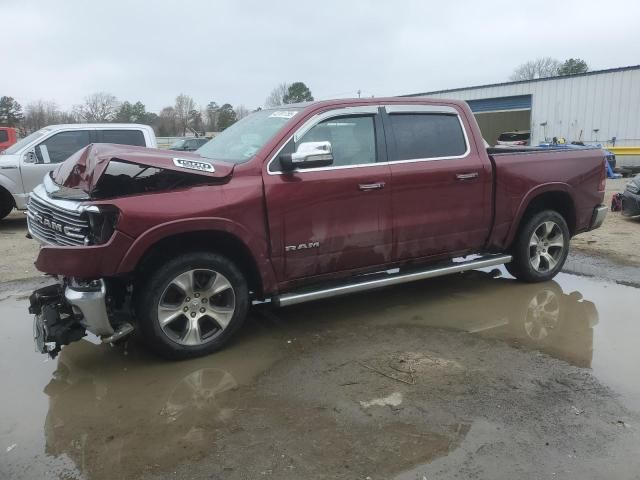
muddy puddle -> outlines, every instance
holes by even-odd
[[[33,351],[31,317],[26,313],[26,299],[19,289],[0,300],[0,478],[389,478],[403,471],[463,454],[469,441],[478,450],[489,437],[505,436],[490,458],[519,456],[518,464],[528,469],[551,443],[555,450],[548,456],[633,459],[614,468],[624,479],[639,467],[637,426],[629,428],[640,409],[640,289],[578,275],[560,274],[555,281],[528,286],[481,271],[279,310],[256,308],[241,336],[226,350],[207,358],[169,364],[144,352],[133,340],[123,347],[96,346],[82,340],[51,361]],[[599,472],[590,462],[582,464],[587,472]],[[518,449],[529,441],[536,453]]]

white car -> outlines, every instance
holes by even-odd
[[[497,142],[497,146],[525,146],[530,144],[530,131],[513,131],[511,132],[505,132],[501,134],[498,138]]]
[[[47,126],[31,134],[0,153],[0,220],[9,214],[14,207],[24,211],[30,193],[38,184],[42,183],[44,176],[74,153],[92,143],[112,143],[157,148],[156,138],[153,130],[149,125],[131,124],[100,123],[102,124],[72,124]]]

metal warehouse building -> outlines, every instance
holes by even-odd
[[[640,65],[596,71],[580,74],[452,89],[408,95],[465,100],[474,112],[484,136],[488,143],[494,146],[500,133],[517,130],[530,130],[532,146],[559,136],[568,142],[580,140],[587,142],[610,142],[614,136],[616,146],[640,145]]]

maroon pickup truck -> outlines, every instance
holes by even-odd
[[[195,152],[187,153],[103,144],[90,145],[63,162],[32,194],[28,206],[29,234],[43,243],[36,264],[38,270],[57,277],[58,283],[33,292],[29,310],[35,314],[36,342],[40,351],[55,356],[63,346],[92,332],[108,343],[118,342],[134,331],[156,352],[171,359],[204,355],[222,347],[242,325],[252,303],[267,301],[282,306],[503,263],[513,276],[527,282],[547,281],[559,272],[567,256],[571,236],[600,226],[608,210],[602,205],[605,186],[604,151],[596,149],[487,148],[472,113],[465,102],[411,98],[324,101],[258,111],[241,120]]]

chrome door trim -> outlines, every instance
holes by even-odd
[[[380,162],[339,166],[332,166],[302,169],[297,169],[287,172],[274,172],[270,171],[270,166],[278,157],[280,153],[284,148],[292,139],[296,142],[314,126],[321,122],[330,118],[351,115],[358,115],[367,114],[374,115],[379,113],[379,105],[368,105],[364,106],[347,107],[325,111],[314,115],[303,123],[282,145],[271,158],[267,164],[267,175],[277,175],[308,172],[342,169],[367,167],[383,165],[387,162]]]
[[[472,152],[466,128],[460,114],[454,107],[443,105],[397,105],[377,105],[349,107],[326,111],[313,116],[309,119],[287,139],[271,158],[267,164],[267,175],[299,174],[311,172],[369,167],[409,163],[436,161],[465,158]],[[300,138],[318,123],[329,118],[355,114],[377,114],[380,107],[384,107],[387,113],[439,113],[456,115],[463,133],[466,146],[466,151],[462,155],[410,159],[340,166],[332,166],[293,170],[288,172],[270,172],[270,165],[276,160],[283,149],[292,139],[296,142]]]
[[[388,114],[397,113],[438,113],[459,115],[459,112],[453,107],[445,105],[426,105],[412,104],[408,105],[386,104],[380,106],[384,107]]]
[[[460,114],[454,107],[443,105],[383,105],[387,114],[400,113],[441,113],[456,116],[460,125],[464,137],[466,148],[465,152],[459,155],[451,156],[420,158],[400,160],[394,160],[387,162],[390,164],[413,163],[418,162],[435,161],[466,158],[471,153],[471,148],[468,135]]]
[[[367,106],[346,107],[338,109],[330,110],[315,115],[310,118],[297,129],[293,136],[295,142],[296,142],[309,131],[312,127],[325,120],[333,117],[350,115],[365,114],[377,114],[379,110],[379,105],[369,105]]]

